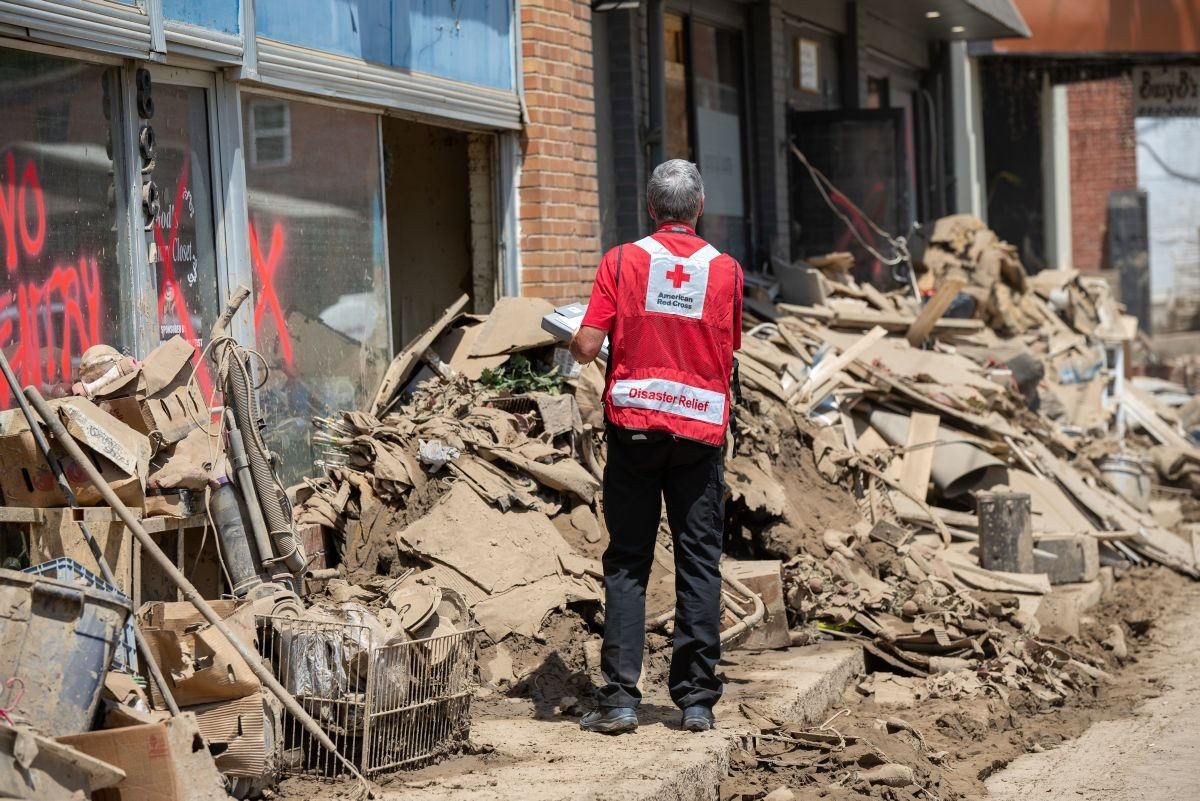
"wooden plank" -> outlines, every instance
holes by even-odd
[[[914,347],[920,347],[927,340],[935,325],[939,321],[966,283],[958,279],[950,279],[944,283],[931,300],[926,304],[908,329],[906,336],[909,343]]]
[[[1160,444],[1181,450],[1186,453],[1192,452],[1196,446],[1182,436],[1169,424],[1160,417],[1155,410],[1140,397],[1136,389],[1127,386],[1120,401],[1124,405],[1126,413]]]
[[[1045,445],[1035,439],[1028,443],[1029,450],[1047,471],[1076,502],[1081,508],[1088,511],[1114,530],[1128,532],[1137,532],[1137,536],[1124,542],[1144,556],[1193,577],[1200,577],[1193,549],[1180,538],[1156,525],[1150,517],[1141,513],[1119,496],[1095,489],[1086,484],[1076,469],[1053,455]]]
[[[876,326],[866,334],[853,345],[835,357],[827,356],[812,369],[807,380],[800,390],[802,397],[807,398],[807,393],[816,388],[820,387],[837,373],[853,362],[872,345],[885,337],[887,333],[885,329]]]
[[[906,332],[915,321],[916,317],[899,313],[877,312],[867,309],[856,312],[843,311],[837,312],[830,308],[803,306],[781,303],[778,309],[801,320],[816,320],[831,328],[868,329],[878,325],[893,333]],[[982,330],[985,326],[982,320],[974,319],[939,319],[934,323],[933,333],[952,334],[971,334]]]
[[[900,484],[918,498],[925,499],[931,474],[935,450],[929,443],[936,442],[940,420],[940,416],[921,412],[912,412],[910,419],[901,473]]]
[[[379,416],[389,410],[394,397],[407,380],[425,352],[451,323],[465,308],[469,300],[468,295],[463,294],[444,312],[442,316],[398,354],[388,367],[377,391],[370,410],[373,415]]]

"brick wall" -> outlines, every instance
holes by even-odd
[[[1072,248],[1074,267],[1084,272],[1093,272],[1108,268],[1106,243],[1107,235],[1107,204],[1110,191],[1121,189],[1134,189],[1137,185],[1136,156],[1136,135],[1132,106],[1132,85],[1128,76],[1073,84],[1068,87],[1072,226]]]
[[[587,298],[600,254],[596,143],[593,86],[590,2],[586,0],[524,0],[520,3],[525,97],[530,119],[522,141],[523,159],[519,188],[519,213],[522,295],[545,297],[555,302]]]

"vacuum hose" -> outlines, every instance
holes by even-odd
[[[235,313],[251,292],[244,286],[239,286],[230,299],[223,314],[211,331],[212,340],[219,343],[213,348],[212,357],[219,370],[225,370],[221,377],[226,403],[242,435],[253,481],[253,486],[276,556],[294,575],[305,568],[306,559],[299,547],[293,526],[290,505],[276,474],[261,434],[261,423],[258,410],[257,395],[250,378],[249,354],[226,336],[226,330]]]

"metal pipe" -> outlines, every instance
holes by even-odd
[[[139,521],[115,493],[70,435],[36,388],[26,387],[25,395],[41,417],[58,443],[83,471],[89,481],[130,530],[154,562],[180,590],[184,596],[207,621],[230,642],[251,670],[314,739],[335,756],[353,776],[369,786],[357,768],[338,752],[334,743],[318,724],[277,680],[256,651],[241,640],[238,636],[213,609],[144,529]]]
[[[648,103],[650,133],[648,138],[649,148],[649,171],[666,160],[667,124],[666,113],[665,62],[665,20],[663,0],[649,0],[647,15],[647,61],[649,92]]]
[[[245,351],[226,335],[226,331],[238,309],[249,295],[248,287],[238,286],[210,335],[211,341],[216,343],[210,356],[219,371],[223,365],[226,370],[220,375],[227,409],[231,409],[242,435],[244,448],[254,480],[255,498],[246,496],[248,505],[258,504],[274,548],[260,552],[260,556],[274,555],[276,561],[284,563],[292,574],[298,574],[305,568],[305,558],[299,547],[289,504],[275,473],[269,454],[260,434],[257,396],[247,365],[248,356]]]
[[[0,367],[15,399],[28,425],[36,446],[42,454],[55,478],[57,484],[71,508],[80,508],[77,498],[65,476],[61,466],[53,455],[41,429],[21,390],[20,385],[5,355],[0,349]],[[178,715],[180,710],[139,627],[135,622],[133,629],[136,644],[151,678],[159,688],[171,715]],[[75,521],[97,563],[100,572],[105,581],[120,589],[115,576],[97,541],[84,520]]]
[[[244,500],[250,527],[262,568],[270,574],[273,561],[272,556],[273,550],[261,509],[257,501],[258,497],[241,433],[231,410],[227,407],[224,412],[224,419],[227,429],[229,452],[229,461],[234,470],[239,492]]]

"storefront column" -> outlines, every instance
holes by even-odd
[[[954,184],[954,210],[958,213],[969,213],[986,220],[983,128],[980,101],[981,95],[977,63],[969,56],[967,42],[957,41],[949,44],[950,81],[952,104],[951,108]]]
[[[1045,222],[1047,260],[1051,269],[1068,270],[1073,265],[1072,242],[1070,165],[1070,137],[1068,111],[1067,85],[1053,85],[1048,73],[1043,75],[1041,98],[1042,158],[1044,186],[1043,203]]]

